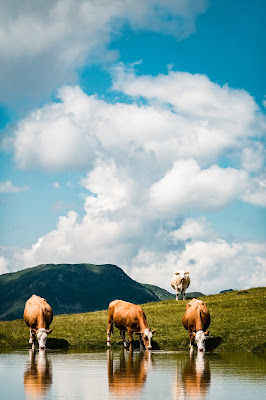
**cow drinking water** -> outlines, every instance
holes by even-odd
[[[25,305],[24,316],[24,320],[26,324],[30,329],[30,338],[29,343],[32,344],[32,349],[34,349],[34,345],[36,334],[38,341],[39,345],[39,349],[43,350],[46,347],[47,335],[51,333],[53,329],[49,329],[49,325],[51,324],[53,317],[53,312],[50,306],[45,299],[35,295],[32,295],[28,300]]]
[[[157,330],[150,330],[147,323],[146,317],[144,313],[142,308],[138,305],[127,302],[120,300],[114,300],[109,304],[108,313],[107,343],[107,346],[110,346],[110,336],[113,332],[113,324],[120,330],[120,334],[122,338],[125,347],[129,347],[131,351],[133,348],[133,333],[139,336],[140,342],[148,351],[152,349],[151,341],[153,334]],[[129,344],[125,338],[125,331],[127,331],[129,336]]]
[[[198,300],[194,298],[186,305],[186,310],[184,315],[182,319],[183,326],[188,331],[190,339],[190,348],[193,352],[193,347],[194,339],[196,340],[197,346],[199,351],[205,351],[205,341],[208,337],[209,331],[206,331],[210,324],[210,314],[205,302]]]

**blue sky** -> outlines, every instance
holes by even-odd
[[[58,1],[39,5],[29,0],[24,7],[16,0],[2,7],[1,75],[0,114],[1,140],[0,213],[1,221],[0,274],[44,263],[75,262],[110,263],[119,264],[133,279],[169,288],[170,275],[178,268],[188,268],[191,274],[191,289],[210,293],[232,286],[232,276],[235,288],[265,285],[265,172],[264,165],[265,101],[264,2],[222,1],[118,1],[95,3],[85,0],[64,2]]]

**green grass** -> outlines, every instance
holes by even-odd
[[[211,296],[205,296],[201,299],[206,303],[211,315],[210,338],[207,342],[207,349],[219,351],[266,351],[266,288],[255,288],[242,291],[233,291]],[[48,340],[47,347],[54,348],[70,347],[97,350],[106,349],[107,310],[78,314],[59,315],[55,317],[51,327],[53,331]],[[181,321],[187,301],[168,300],[154,303],[147,303],[142,306],[147,316],[149,327],[158,329],[154,337],[153,348],[164,350],[187,350],[189,342],[188,334],[183,327]],[[21,319],[12,321],[0,322],[0,348],[11,348],[16,349],[28,347],[29,329]],[[122,345],[118,329],[114,329],[114,334],[111,338],[111,343],[114,349]]]

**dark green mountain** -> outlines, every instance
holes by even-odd
[[[45,298],[51,306],[55,315],[59,314],[78,313],[98,310],[107,309],[109,302],[115,299],[120,299],[135,303],[143,303],[155,301],[159,301],[159,298],[148,288],[133,280],[127,275],[117,266],[108,264],[104,265],[82,264],[46,264],[13,273],[0,275],[0,320],[10,320],[22,318],[25,304],[28,298],[33,294],[35,294]]]

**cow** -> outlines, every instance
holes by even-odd
[[[178,302],[178,296],[180,292],[181,294],[181,299],[185,300],[185,292],[188,287],[189,287],[190,283],[190,281],[189,272],[186,272],[182,269],[179,270],[175,272],[171,281],[171,285],[176,291],[176,299]]]
[[[39,399],[43,398],[49,389],[52,383],[53,376],[52,375],[52,367],[51,363],[47,358],[45,351],[40,352],[36,361],[35,350],[30,349],[29,352],[30,359],[26,367],[24,374],[24,388],[27,399]]]
[[[36,336],[37,335],[39,346],[39,350],[44,350],[46,346],[47,336],[53,331],[49,327],[53,319],[53,312],[50,306],[45,299],[35,295],[32,295],[27,301],[25,305],[24,316],[24,320],[26,324],[30,329],[30,337],[29,342],[32,346],[33,351],[34,347]]]
[[[194,340],[195,338],[197,345],[198,349],[201,353],[205,351],[205,341],[209,336],[209,331],[206,331],[210,324],[210,314],[205,302],[193,298],[186,306],[186,310],[184,315],[182,319],[182,323],[184,327],[188,331],[190,339],[190,351],[193,352],[193,348]]]
[[[151,350],[152,348],[151,341],[152,337],[156,330],[150,330],[147,323],[146,317],[141,306],[121,300],[114,300],[109,304],[108,313],[107,341],[107,346],[110,346],[110,336],[113,332],[113,324],[120,330],[120,334],[123,341],[124,347],[128,347],[131,351],[133,348],[133,333],[139,336],[140,344],[141,348],[143,344],[146,350]],[[129,344],[125,338],[125,331],[127,330],[129,338]]]

